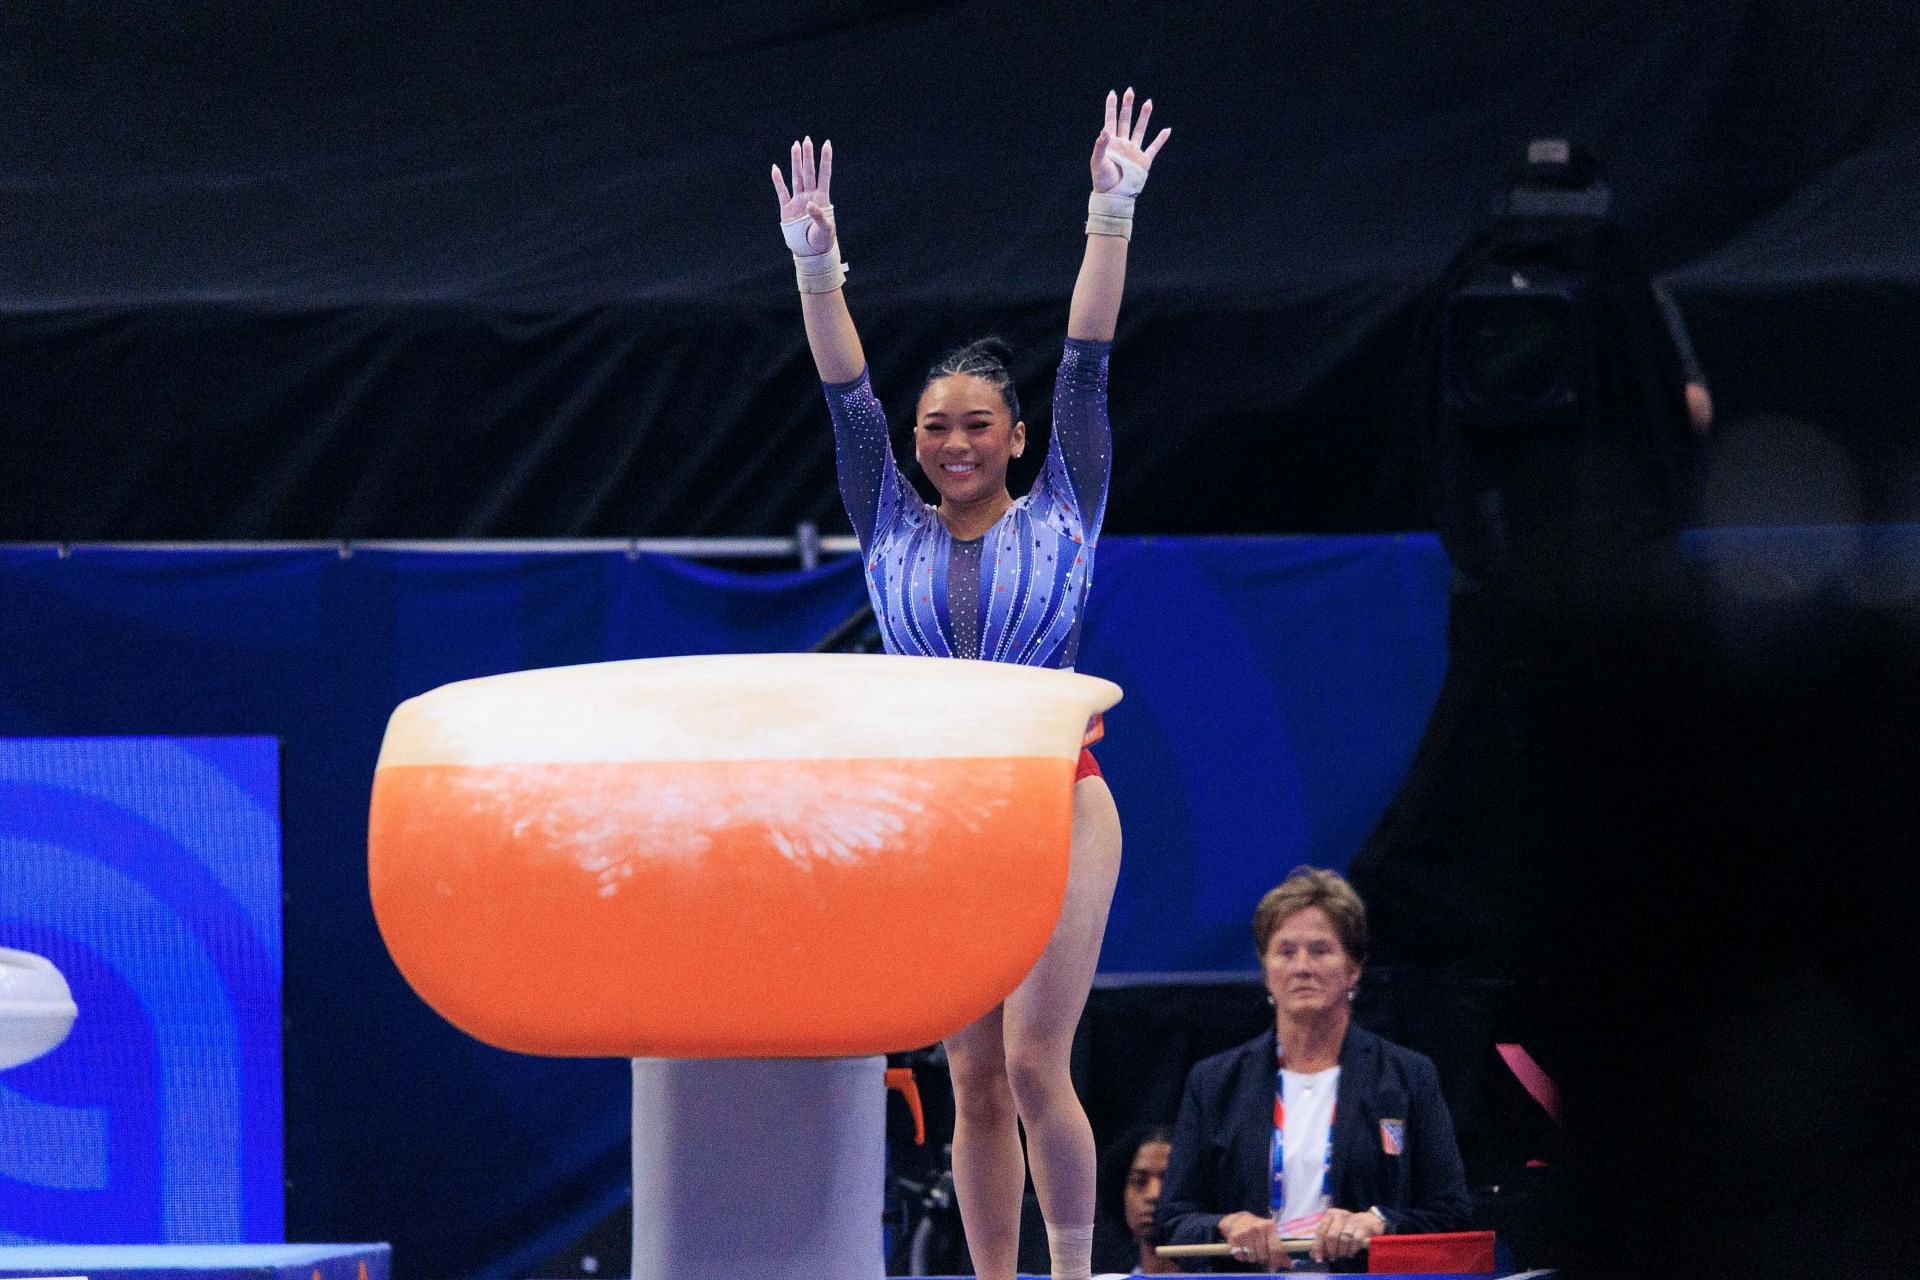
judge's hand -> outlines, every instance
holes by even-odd
[[[1380,1218],[1369,1210],[1356,1213],[1332,1207],[1324,1214],[1315,1230],[1314,1242],[1309,1255],[1314,1262],[1323,1262],[1344,1259],[1359,1253],[1369,1238],[1382,1232],[1383,1224]]]
[[[1288,1257],[1278,1246],[1275,1220],[1245,1212],[1238,1212],[1224,1216],[1217,1225],[1219,1233],[1233,1249],[1233,1258],[1239,1262],[1256,1264],[1260,1270],[1270,1272],[1280,1269]]]
[[[1143,187],[1151,164],[1170,136],[1171,128],[1163,128],[1149,146],[1146,142],[1148,122],[1152,111],[1151,98],[1142,103],[1136,119],[1134,115],[1134,89],[1128,88],[1120,98],[1111,92],[1107,95],[1103,129],[1096,140],[1091,161],[1093,187],[1096,192],[1127,196],[1137,195]]]
[[[828,212],[831,206],[830,185],[832,170],[831,140],[825,141],[817,160],[811,137],[791,144],[791,187],[777,164],[772,167],[772,179],[779,201],[783,233],[793,253],[825,254],[833,245],[834,231]]]

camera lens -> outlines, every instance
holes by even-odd
[[[1564,299],[1548,296],[1457,298],[1453,305],[1449,338],[1449,366],[1457,393],[1476,406],[1507,418],[1554,412],[1574,389],[1577,348],[1572,317]]]

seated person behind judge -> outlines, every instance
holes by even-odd
[[[1300,866],[1260,900],[1252,927],[1276,1025],[1246,1045],[1201,1061],[1191,1070],[1177,1121],[1157,1221],[1161,1241],[1171,1244],[1228,1243],[1243,1270],[1285,1271],[1291,1262],[1279,1239],[1311,1237],[1313,1263],[1356,1259],[1370,1236],[1467,1230],[1471,1203],[1450,1119],[1431,1060],[1353,1025],[1349,1008],[1367,953],[1366,908],[1349,882],[1332,871]]]
[[[1161,1123],[1135,1126],[1107,1149],[1100,1163],[1097,1186],[1094,1270],[1108,1274],[1152,1275],[1181,1272],[1180,1260],[1160,1257],[1153,1249],[1158,1242],[1154,1221],[1168,1159],[1171,1128]]]

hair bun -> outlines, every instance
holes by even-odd
[[[1013,358],[1013,348],[1008,341],[996,335],[987,335],[966,344],[954,353],[956,357],[963,357],[969,360],[989,361],[1006,368]]]
[[[1011,344],[999,336],[991,335],[976,339],[950,351],[933,366],[922,385],[922,395],[928,385],[941,378],[962,374],[982,377],[997,387],[1012,419],[1018,420],[1020,415],[1019,401],[1009,367],[1014,352]]]

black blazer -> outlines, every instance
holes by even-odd
[[[1431,1233],[1469,1229],[1471,1208],[1463,1168],[1434,1065],[1429,1059],[1351,1024],[1341,1050],[1330,1184],[1332,1206],[1351,1211],[1380,1207],[1393,1234]],[[1156,1224],[1162,1242],[1183,1244],[1217,1242],[1219,1220],[1231,1212],[1270,1213],[1270,1152],[1276,1072],[1276,1032],[1270,1028],[1257,1039],[1197,1063],[1190,1072],[1174,1132]],[[1402,1120],[1401,1154],[1389,1154],[1380,1127],[1383,1119]]]

